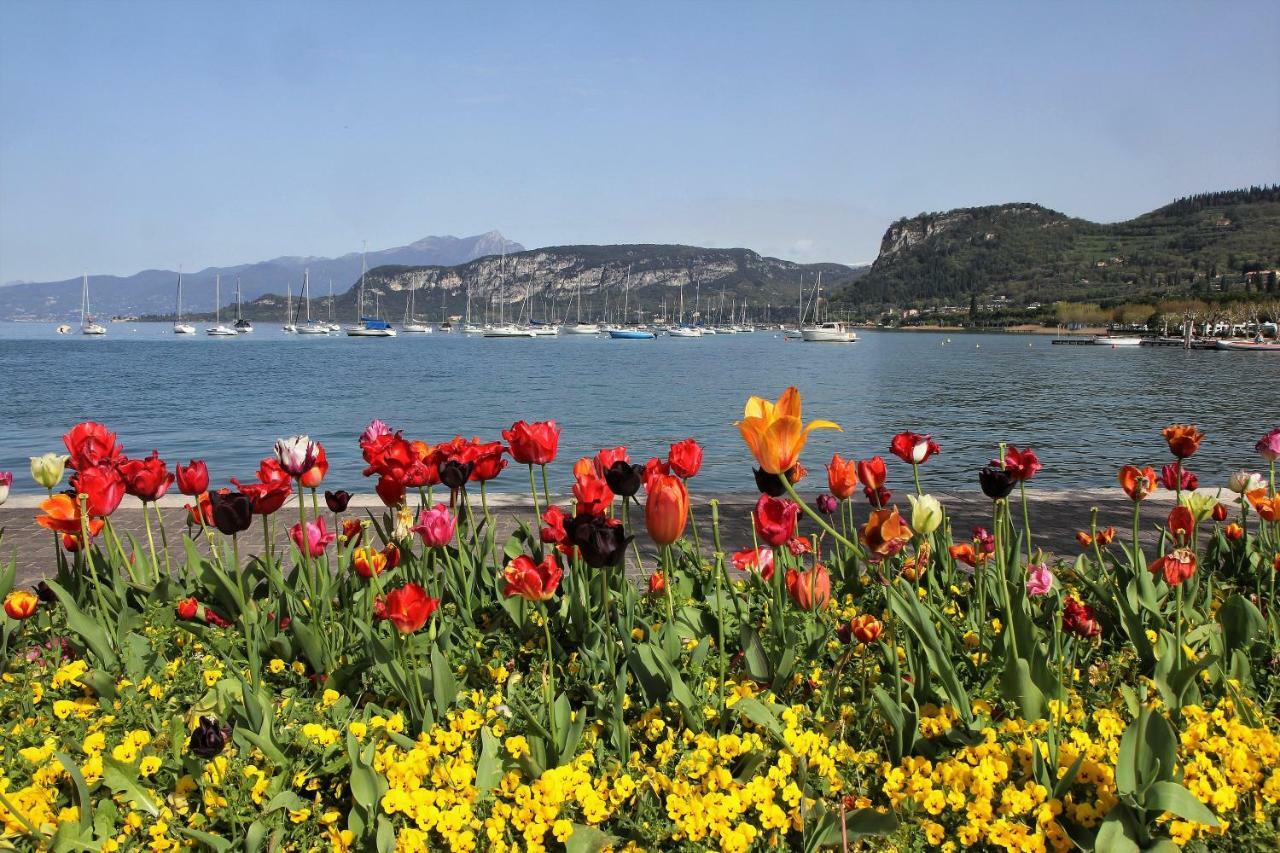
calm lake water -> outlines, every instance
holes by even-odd
[[[514,420],[556,419],[564,426],[558,480],[563,485],[572,459],[623,443],[641,460],[665,452],[670,442],[693,435],[706,446],[706,462],[696,484],[703,491],[751,492],[751,459],[733,425],[749,393],[775,397],[790,383],[801,388],[807,418],[824,417],[843,425],[844,433],[815,432],[804,457],[811,471],[808,492],[825,486],[822,465],[834,451],[862,458],[878,452],[889,460],[891,489],[907,486],[911,470],[888,455],[889,438],[903,429],[932,433],[944,451],[925,467],[928,488],[976,490],[976,470],[995,454],[998,441],[1034,446],[1046,466],[1035,485],[1060,488],[1115,485],[1114,470],[1125,462],[1160,465],[1169,459],[1159,429],[1170,422],[1195,421],[1209,436],[1190,466],[1206,484],[1222,482],[1233,469],[1261,467],[1251,448],[1259,435],[1280,423],[1280,357],[1263,354],[1051,345],[1049,336],[865,332],[855,345],[803,344],[770,332],[688,339],[629,341],[576,337],[494,340],[442,334],[378,339],[286,335],[273,325],[238,338],[174,337],[166,324],[112,324],[105,339],[55,335],[52,325],[0,323],[0,469],[16,472],[15,492],[35,492],[27,474],[27,456],[62,448],[60,437],[76,421],[94,418],[117,430],[128,454],[142,456],[155,447],[170,463],[203,456],[219,484],[232,475],[248,479],[277,437],[304,431],[325,444],[332,464],[328,485],[369,492],[355,438],[374,416],[430,443],[460,434],[494,440]],[[507,470],[494,487],[519,491],[526,483],[523,470]]]

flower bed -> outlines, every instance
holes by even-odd
[[[1003,445],[976,478],[992,505],[990,526],[954,532],[945,507],[926,492],[928,461],[942,449],[931,437],[902,432],[889,445],[915,482],[903,513],[886,488],[886,460],[830,460],[825,493],[807,502],[801,456],[809,431],[837,425],[802,421],[799,394],[790,388],[776,403],[752,397],[738,426],[758,463],[751,542],[722,542],[718,505],[694,512],[688,499],[703,459],[693,439],[642,465],[620,446],[577,462],[570,506],[553,502],[545,467],[559,451],[555,422],[513,424],[500,441],[415,442],[375,421],[358,440],[385,510],[358,517],[344,492],[320,492],[329,467],[323,448],[301,435],[281,440],[250,481],[213,489],[205,464],[127,458],[115,435],[98,423],[79,424],[66,435],[67,454],[32,458],[32,478],[50,491],[37,520],[51,531],[51,575],[34,590],[13,589],[16,560],[1,572],[4,671],[0,677],[0,845],[23,849],[656,850],[859,849],[1135,850],[1187,845],[1220,850],[1273,849],[1280,839],[1280,741],[1275,723],[1280,675],[1280,620],[1274,607],[1280,547],[1275,471],[1280,429],[1258,442],[1270,477],[1239,471],[1215,497],[1197,489],[1189,465],[1204,435],[1182,424],[1164,430],[1173,461],[1162,470],[1127,465],[1117,477],[1134,504],[1131,532],[1081,525],[1079,555],[1049,560],[1036,546],[1023,489],[1042,467],[1034,451]],[[498,542],[485,486],[511,463],[525,467],[536,515]],[[152,533],[157,499],[174,486],[191,497],[183,542]],[[146,541],[120,536],[110,521],[126,492],[144,501]],[[245,531],[289,526],[291,547],[251,553]],[[1172,513],[1143,519],[1144,501],[1161,486],[1177,494]],[[1154,554],[1138,544],[1144,525],[1161,530]],[[635,537],[651,539],[659,558],[643,558]]]

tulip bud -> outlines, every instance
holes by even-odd
[[[819,563],[812,570],[804,571],[788,570],[785,578],[787,591],[797,606],[805,610],[822,610],[830,600],[831,582],[828,570]]]
[[[37,610],[39,603],[39,599],[34,593],[24,590],[13,590],[6,595],[3,602],[3,609],[8,617],[17,621],[21,621],[31,617]]]
[[[1016,480],[1006,469],[996,466],[988,465],[979,471],[979,480],[982,490],[986,496],[994,501],[1007,498],[1016,484]]]
[[[624,498],[632,497],[638,493],[644,479],[645,468],[641,465],[628,463],[622,459],[613,463],[604,473],[604,478],[611,491]]]
[[[1265,484],[1261,476],[1257,473],[1244,470],[1240,470],[1233,473],[1229,479],[1228,487],[1232,492],[1242,495],[1260,488],[1264,488]]]
[[[817,509],[826,515],[832,515],[837,511],[839,504],[835,496],[828,494],[821,494],[816,500]]]
[[[660,571],[655,571],[649,576],[648,583],[648,591],[650,595],[655,596],[661,595],[665,592],[666,586],[665,576]]]
[[[1229,510],[1225,504],[1219,503],[1214,506],[1212,513],[1213,520],[1219,522],[1225,521],[1228,518]]]
[[[180,492],[189,496],[197,496],[208,490],[210,479],[206,463],[202,460],[192,460],[185,466],[179,464],[175,465],[176,483]]]
[[[60,483],[64,473],[65,465],[70,457],[50,452],[37,457],[30,457],[30,469],[33,480],[40,486],[48,490],[52,490]]]
[[[220,725],[215,717],[208,716],[202,716],[198,727],[192,731],[188,743],[188,751],[201,758],[211,759],[219,755],[223,750],[230,737],[231,730],[229,726]]]
[[[327,507],[331,512],[338,513],[344,512],[347,508],[352,497],[351,493],[343,490],[336,491],[325,491],[324,495]]]
[[[943,509],[939,500],[931,495],[924,495],[920,496],[908,495],[908,500],[912,507],[911,527],[919,533],[928,534],[933,532],[940,527],[943,519]]]

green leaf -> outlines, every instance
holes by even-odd
[[[618,837],[608,834],[597,828],[584,824],[574,823],[573,832],[565,843],[566,853],[597,853],[604,848],[614,846],[620,841]]]
[[[103,754],[102,758],[103,764],[103,781],[115,792],[122,796],[137,808],[154,817],[159,815],[160,807],[138,778],[138,770],[135,765],[123,763],[108,755]]]
[[[180,826],[172,825],[173,831],[196,840],[207,847],[219,853],[229,850],[233,847],[233,842],[222,837],[209,833]]]
[[[1184,819],[1216,827],[1220,824],[1212,811],[1208,808],[1181,784],[1171,781],[1156,781],[1148,788],[1143,799],[1144,808],[1157,812],[1169,812]]]
[[[455,701],[457,693],[457,682],[453,671],[448,662],[437,646],[433,645],[430,655],[430,660],[432,679],[432,692],[435,705],[435,714],[438,719],[443,719],[446,713]]]
[[[279,809],[285,809],[295,811],[304,807],[305,803],[294,791],[286,789],[280,792],[271,798],[263,809],[263,814],[268,814]]]
[[[1022,718],[1029,721],[1043,719],[1046,715],[1046,703],[1044,695],[1032,678],[1030,663],[1023,657],[1014,658],[1011,654],[1006,660],[1006,666],[1001,676],[1001,694],[1003,698],[1017,703]]]
[[[872,808],[867,808],[845,813],[845,828],[849,838],[887,835],[895,831],[899,825],[896,816],[892,811],[882,812]]]
[[[496,786],[501,779],[503,772],[500,743],[487,726],[481,730],[481,751],[476,767],[476,778],[474,784],[480,794],[483,794]]]
[[[57,597],[64,608],[67,625],[70,630],[81,638],[106,671],[118,671],[119,662],[113,647],[112,639],[98,622],[86,614],[80,609],[71,595],[64,590],[54,581],[47,581],[47,586]]]
[[[1140,853],[1141,849],[1136,840],[1136,833],[1127,819],[1127,809],[1121,806],[1112,808],[1104,819],[1098,832],[1094,849],[1100,853]]]
[[[76,793],[77,804],[80,814],[79,824],[82,834],[87,833],[91,836],[94,822],[94,805],[89,793],[87,784],[76,762],[69,756],[62,752],[55,752],[54,754],[73,781]]]
[[[369,743],[369,756],[366,760],[360,744],[353,735],[348,734],[347,739],[348,754],[351,762],[351,771],[350,786],[352,795],[356,802],[369,815],[377,814],[379,802],[387,787],[386,781],[372,769],[372,750],[375,745]]]
[[[749,698],[740,699],[732,706],[732,710],[738,713],[770,734],[776,741],[785,748],[786,744],[782,726],[776,715],[757,699]]]

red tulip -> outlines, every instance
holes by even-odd
[[[878,640],[882,633],[884,627],[882,622],[870,614],[864,613],[854,618],[849,625],[851,635],[864,645],[868,645]]]
[[[689,438],[671,445],[668,457],[668,463],[672,472],[677,476],[686,480],[695,476],[700,469],[703,458],[703,449],[694,438]]]
[[[1162,576],[1169,586],[1176,586],[1191,577],[1195,571],[1197,562],[1195,553],[1188,548],[1178,548],[1152,562],[1148,568],[1152,575],[1157,577]]]
[[[321,442],[314,442],[315,450],[315,456],[313,465],[299,476],[303,486],[309,488],[316,488],[320,486],[329,469],[329,464],[327,460],[327,454]]]
[[[484,444],[476,444],[471,451],[470,459],[473,465],[469,480],[479,482],[486,482],[497,477],[508,463],[503,457],[507,449],[499,442],[495,441]]]
[[[116,442],[116,434],[103,425],[92,421],[88,421],[75,425],[63,438],[70,457],[68,464],[73,470],[80,470],[104,463],[113,465],[123,457],[123,448]]]
[[[78,494],[87,494],[86,514],[97,517],[107,517],[116,510],[125,494],[125,483],[116,467],[105,463],[79,469],[69,483]]]
[[[646,492],[649,491],[651,481],[658,476],[665,476],[670,475],[672,471],[668,463],[655,457],[648,460],[645,466],[642,478]]]
[[[549,421],[529,423],[522,421],[515,422],[510,429],[503,431],[502,436],[509,443],[511,456],[517,463],[529,465],[542,465],[550,463],[556,458],[561,429],[554,420]]]
[[[850,459],[844,459],[836,452],[827,466],[828,484],[830,492],[837,498],[844,500],[852,496],[858,485],[858,466],[862,464]]]
[[[1185,459],[1195,454],[1206,434],[1194,426],[1182,424],[1175,424],[1165,428],[1162,432],[1172,454],[1179,459]]]
[[[759,574],[763,580],[768,581],[772,578],[774,571],[774,555],[772,549],[765,547],[748,548],[735,552],[732,556],[733,565],[737,570],[745,572],[753,572]]]
[[[406,492],[406,485],[403,480],[391,474],[387,474],[379,477],[375,485],[375,492],[386,506],[394,508],[404,503]]]
[[[819,563],[813,569],[806,571],[788,570],[786,574],[786,588],[791,598],[802,610],[819,610],[825,608],[830,600],[831,582],[828,570]]]
[[[1167,525],[1170,532],[1176,541],[1188,541],[1196,528],[1196,521],[1191,511],[1186,506],[1178,505],[1168,514]]]
[[[174,480],[174,476],[167,468],[164,462],[158,458],[158,452],[154,450],[151,455],[141,460],[134,459],[124,461],[118,466],[120,473],[124,480],[126,493],[138,498],[145,502],[154,502],[164,495]]]
[[[1118,480],[1123,489],[1132,501],[1137,502],[1142,501],[1156,489],[1157,479],[1154,469],[1150,466],[1140,469],[1132,465],[1126,465],[1119,470]]]
[[[795,535],[798,517],[801,510],[799,505],[789,500],[762,495],[759,499],[753,511],[753,517],[757,534],[761,540],[774,547],[782,546]]]
[[[187,597],[177,602],[175,606],[176,613],[179,618],[185,620],[190,620],[196,618],[199,610],[199,602],[193,597]]]
[[[603,478],[605,474],[614,463],[619,461],[630,462],[629,456],[626,447],[620,446],[600,450],[593,459],[593,465],[596,476]]]
[[[178,463],[175,467],[177,488],[181,493],[193,497],[202,494],[208,490],[210,479],[206,463],[202,460],[192,460],[185,466]]]
[[[546,601],[553,597],[562,577],[562,572],[553,554],[547,554],[541,563],[536,563],[527,555],[519,555],[509,563],[504,572],[505,581],[504,596],[508,598],[518,596],[530,601]]]
[[[1179,477],[1179,466],[1175,464],[1166,464],[1161,468],[1160,482],[1163,487],[1169,490],[1176,490],[1180,489],[1192,491],[1198,488],[1198,479],[1196,475],[1183,467]]]
[[[1094,610],[1088,605],[1071,596],[1064,600],[1062,622],[1063,629],[1082,638],[1091,638],[1100,635],[1101,627]]]
[[[903,461],[909,464],[922,464],[935,454],[940,453],[940,448],[930,435],[922,435],[907,431],[898,434],[891,440],[891,452]]]
[[[269,457],[263,459],[256,474],[258,483],[241,484],[235,477],[230,480],[240,491],[249,496],[253,503],[252,513],[265,516],[277,512],[289,498],[293,492],[292,478],[281,466],[277,459]]]
[[[654,478],[647,493],[646,508],[646,526],[654,542],[661,547],[672,544],[683,535],[689,511],[689,499],[684,481],[679,476],[659,476]]]
[[[386,616],[401,634],[411,634],[421,629],[438,607],[439,600],[428,596],[424,588],[414,582],[410,582],[387,594],[385,604]]]
[[[665,576],[659,571],[655,571],[649,576],[648,583],[648,591],[650,595],[655,596],[661,595],[665,592],[666,586]]]
[[[603,478],[592,474],[587,476],[577,478],[572,490],[577,503],[577,514],[602,515],[612,505],[614,495]]]
[[[564,523],[568,516],[558,505],[552,505],[543,512],[541,519],[546,526],[542,527],[539,532],[540,540],[544,543],[551,543],[560,544],[566,541],[567,536]]]
[[[1003,466],[1004,471],[1015,481],[1022,482],[1030,479],[1043,468],[1041,463],[1033,450],[1029,448],[1019,451],[1016,446],[1010,445],[1005,452]]]
[[[196,498],[196,504],[183,504],[188,516],[188,523],[195,526],[213,526],[212,503],[208,492],[202,492]]]
[[[859,460],[856,464],[858,478],[866,489],[877,492],[883,489],[886,479],[887,473],[885,461],[878,454],[866,460]]]
[[[1212,511],[1212,517],[1214,521],[1221,522],[1227,520],[1229,513],[1229,508],[1224,503],[1216,503]]]

